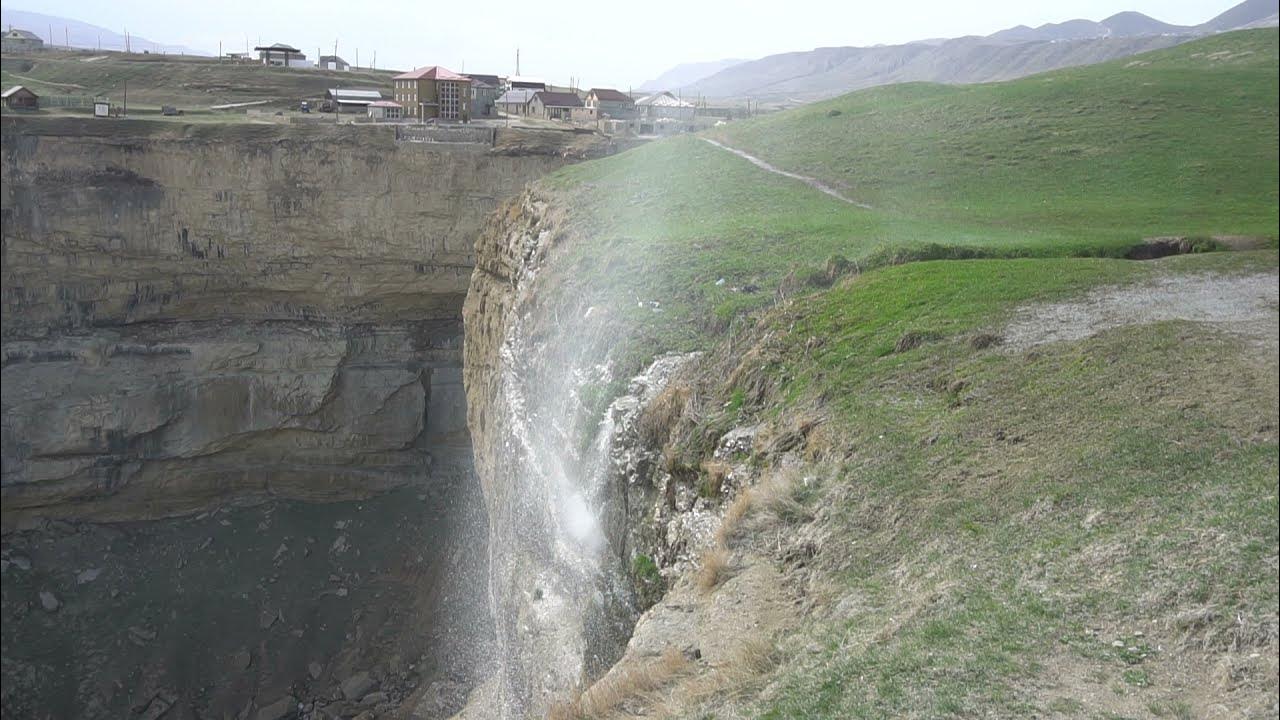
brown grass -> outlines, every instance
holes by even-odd
[[[729,463],[717,460],[709,460],[702,463],[703,476],[702,485],[700,492],[704,497],[717,498],[721,496],[725,481],[732,467]]]
[[[648,663],[631,665],[602,679],[586,691],[568,701],[557,703],[550,708],[547,716],[548,720],[595,720],[608,717],[623,704],[632,700],[642,700],[647,695],[665,686],[689,668],[689,659],[675,647],[668,646],[660,657]]]
[[[755,488],[748,488],[740,492],[726,510],[716,534],[716,545],[727,548],[731,546],[732,542],[737,536],[742,527],[742,523],[753,507],[755,495]]]
[[[710,592],[727,578],[729,567],[729,553],[724,547],[716,546],[705,552],[702,558],[696,577],[696,583],[699,589],[704,592]]]
[[[660,447],[666,444],[685,411],[692,393],[688,386],[673,380],[643,409],[637,421],[637,431],[642,442],[651,447]]]

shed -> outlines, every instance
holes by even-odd
[[[524,115],[527,111],[529,101],[537,91],[529,89],[511,89],[502,94],[496,101],[496,106],[499,111],[506,114],[515,115]]]
[[[338,112],[356,112],[365,111],[372,103],[383,100],[381,92],[373,89],[351,89],[336,88],[326,91],[325,99],[331,101]]]
[[[333,55],[320,55],[318,62],[318,67],[322,69],[340,71],[350,71],[350,65],[344,59],[339,56]]]
[[[382,120],[401,120],[403,112],[403,106],[398,102],[387,100],[379,100],[370,103],[367,107],[368,117],[373,120],[377,121]]]
[[[16,85],[0,93],[5,108],[13,110],[39,110],[39,98],[37,94],[24,86]]]

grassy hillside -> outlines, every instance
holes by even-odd
[[[715,620],[714,608],[750,603],[760,564],[777,570],[801,617],[797,624],[715,630],[773,643],[734,665],[678,667],[627,700],[658,715],[688,718],[1275,717],[1280,531],[1275,290],[1277,261],[1277,32],[1268,29],[1221,36],[1107,65],[964,89],[912,84],[878,89],[716,130],[716,138],[783,168],[825,180],[873,208],[862,209],[687,136],[561,171],[545,184],[568,205],[562,254],[545,275],[548,306],[608,305],[627,322],[631,364],[669,349],[706,348],[698,372],[670,396],[691,398],[665,437],[662,457],[672,471],[700,477],[725,460],[710,453],[729,428],[761,427],[753,451],[735,461],[759,482],[752,491],[710,501],[728,509],[712,580],[676,583],[672,606]],[[1263,250],[1186,255],[1143,263],[1120,258],[1145,236],[1255,236]],[[1079,335],[1054,334],[1109,302],[1115,318]],[[1027,316],[1042,342],[1019,341],[1014,322]],[[1201,295],[1205,307],[1245,319],[1208,320],[1192,311]],[[1186,301],[1186,315],[1156,312]]]
[[[107,96],[117,103],[122,101],[126,85],[130,106],[155,107],[168,104],[191,110],[222,104],[267,100],[282,106],[292,105],[301,100],[320,98],[331,87],[367,87],[390,91],[391,71],[336,72],[311,69],[289,69],[191,56],[128,54],[116,52],[48,51],[21,55],[5,54],[0,62],[0,83],[7,87],[16,84],[26,85],[41,94]]]
[[[659,334],[646,341],[676,348],[698,343],[705,329],[745,309],[769,303],[789,272],[801,280],[823,271],[836,254],[864,267],[911,258],[981,256],[1120,255],[1147,236],[1257,235],[1275,239],[1277,224],[1277,32],[1262,30],[1223,35],[1110,64],[1051,73],[1006,83],[959,88],[915,83],[858,92],[829,102],[723,127],[714,136],[780,167],[826,180],[873,209],[853,207],[794,180],[768,173],[693,136],[645,146],[603,161],[567,168],[547,182],[576,206],[571,221],[582,237],[569,282],[592,277],[607,257],[611,284],[580,289],[633,301],[660,301],[665,309]]]

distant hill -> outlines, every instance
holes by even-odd
[[[14,10],[6,6],[0,9],[0,25],[6,29],[10,26],[34,32],[46,42],[51,44],[60,47],[69,43],[74,48],[113,50],[125,51],[126,41],[123,28],[114,30],[68,18],[21,10]],[[159,43],[130,33],[128,45],[133,52],[143,52],[208,56],[214,54],[185,46]]]
[[[716,61],[687,63],[678,65],[666,71],[657,77],[640,85],[638,90],[650,90],[654,91],[685,87],[716,73],[746,61],[741,59],[725,59]]]
[[[1202,35],[1245,27],[1275,26],[1280,0],[1247,0],[1199,26],[1171,25],[1137,12],[1121,12],[1100,21],[1077,19],[1035,27],[1015,26],[984,37],[972,36],[953,39],[933,39],[895,46],[819,48],[811,51],[780,54],[738,64],[688,84],[669,87],[687,94],[716,98],[751,97],[760,100],[785,103],[811,101],[862,88],[891,83],[914,81],[965,83],[1005,80],[1059,68],[1091,64],[1171,46]]]

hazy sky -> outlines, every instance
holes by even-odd
[[[515,50],[521,48],[521,72],[562,84],[577,76],[579,85],[636,86],[678,63],[733,58],[751,58],[824,46],[890,44],[926,38],[988,33],[1016,24],[1036,25],[1080,17],[1099,20],[1121,10],[1136,10],[1173,24],[1197,24],[1236,4],[1237,0],[971,0],[965,3],[954,0],[793,0],[755,4],[724,0],[587,0],[462,2],[458,0],[67,0],[5,0],[8,7],[72,18],[151,39],[216,52],[220,40],[228,51],[262,43],[292,43],[312,57],[319,46],[328,54],[337,38],[339,55],[354,63],[357,47],[361,65],[367,65],[376,49],[378,67],[402,68],[438,64],[457,70],[509,74],[515,71]]]

